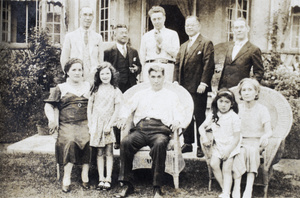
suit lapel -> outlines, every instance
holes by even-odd
[[[183,62],[185,59],[185,55],[187,50],[188,42],[188,41],[184,43],[183,43],[181,48],[179,49],[181,49],[180,58],[180,69],[182,67],[183,63]]]
[[[84,41],[83,40],[83,35],[81,35],[81,33],[80,29],[77,29],[75,33],[75,39],[76,37],[75,41],[76,49],[78,49],[81,55],[82,54],[83,54]]]
[[[233,62],[238,58],[248,51],[248,49],[250,46],[250,45],[249,41],[247,41],[244,46],[243,46],[235,57],[233,61],[231,62]]]
[[[118,55],[118,51],[119,51],[116,44],[115,43],[112,47],[112,50],[111,57],[110,57],[113,62],[112,65],[117,66],[116,62],[117,62]]]
[[[99,43],[95,41],[94,38],[94,32],[92,31],[90,31],[88,39],[89,51],[90,56],[92,54],[93,46],[94,43]],[[95,38],[96,40],[96,37]]]
[[[130,47],[126,45],[128,60],[129,58],[129,67],[132,66],[133,56],[132,58],[133,54],[132,51]]]
[[[190,48],[186,57],[185,60],[186,62],[189,58],[193,57],[192,56],[195,52],[199,45],[201,44],[202,38],[201,34],[199,34],[199,35],[193,44]]]
[[[227,57],[225,58],[229,60],[227,61],[231,63],[232,61],[232,55],[234,44],[232,43],[230,43],[228,47],[228,49],[226,55]]]

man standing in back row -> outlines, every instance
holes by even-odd
[[[165,28],[164,24],[166,19],[166,14],[164,8],[157,6],[153,6],[148,13],[154,28],[150,31],[144,34],[141,41],[140,54],[141,62],[143,67],[142,70],[142,81],[149,81],[148,76],[148,71],[151,65],[156,65],[158,64],[165,69],[165,80],[171,82],[173,81],[174,64],[180,45],[179,38],[177,32],[171,29]]]
[[[175,81],[178,81],[180,85],[187,89],[192,96],[194,103],[194,118],[183,134],[184,138],[184,144],[182,147],[182,153],[188,152],[192,152],[193,148],[192,143],[194,143],[195,136],[194,133],[194,122],[196,121],[197,152],[197,157],[203,157],[204,155],[201,149],[200,144],[200,136],[198,132],[199,127],[205,119],[205,115],[207,104],[207,94],[211,89],[211,81],[214,71],[215,66],[214,59],[214,50],[213,43],[209,40],[200,34],[200,19],[195,16],[187,16],[185,24],[185,29],[186,33],[189,37],[189,41],[188,41],[181,45],[179,52],[177,56],[175,67]]]
[[[226,87],[226,88],[230,88],[237,85],[241,80],[250,76],[251,67],[253,70],[254,77],[259,83],[262,79],[264,74],[264,68],[261,54],[261,50],[256,46],[249,42],[248,39],[249,26],[244,18],[239,18],[234,21],[233,26],[233,31],[235,40],[234,44],[231,44],[228,49],[225,59],[224,66],[221,76],[219,84],[219,89]]]
[[[93,9],[89,7],[83,7],[80,12],[80,28],[74,31],[69,33],[66,35],[61,54],[61,65],[64,72],[64,67],[66,62],[72,58],[78,58],[83,61],[84,73],[84,80],[89,81],[87,82],[93,83],[94,70],[103,60],[103,51],[102,36],[94,31],[90,29],[94,16]]]

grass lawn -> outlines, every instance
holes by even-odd
[[[112,190],[108,191],[100,191],[94,190],[98,180],[97,171],[93,165],[90,171],[90,182],[92,186],[90,190],[83,190],[80,185],[80,167],[75,167],[72,174],[71,192],[66,194],[61,191],[61,182],[56,180],[56,172],[55,159],[53,155],[29,154],[12,154],[0,153],[0,197],[6,198],[11,197],[43,197],[47,198],[70,197],[112,197],[118,188],[117,180],[119,159],[115,158],[113,178]],[[185,169],[180,175],[180,189],[176,190],[173,186],[172,177],[166,174],[165,179],[165,184],[162,189],[166,197],[170,198],[197,197],[217,197],[221,191],[216,181],[213,181],[212,189],[211,193],[207,190],[208,178],[207,168],[205,163],[199,161],[187,160]],[[300,197],[300,187],[295,187],[291,185],[288,179],[284,179],[282,174],[276,173],[270,183],[269,192],[269,197]],[[151,181],[151,170],[138,170],[134,172],[134,179],[135,193],[130,196],[138,198],[143,197],[153,197]],[[254,197],[263,197],[263,188],[254,186]]]

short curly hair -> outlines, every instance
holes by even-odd
[[[100,75],[100,73],[103,69],[108,68],[111,72],[111,79],[110,84],[114,86],[114,88],[117,88],[118,86],[118,80],[119,74],[115,68],[110,64],[112,63],[107,62],[103,62],[99,65],[98,66],[96,72],[94,76],[94,82],[91,88],[91,94],[97,92],[99,87],[102,83],[102,82],[99,75]]]

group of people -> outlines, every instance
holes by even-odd
[[[115,197],[125,197],[134,191],[131,179],[132,162],[134,154],[141,148],[147,145],[151,147],[150,155],[153,160],[153,177],[154,197],[162,197],[161,187],[165,168],[166,152],[171,133],[181,127],[181,122],[185,116],[176,94],[164,88],[164,81],[176,82],[185,88],[192,96],[194,103],[194,118],[188,127],[184,131],[184,144],[181,149],[183,153],[192,151],[196,133],[197,149],[197,157],[204,157],[200,144],[200,134],[205,146],[212,146],[213,151],[211,165],[216,178],[223,190],[219,197],[230,197],[232,178],[235,182],[232,197],[240,197],[240,187],[241,175],[247,171],[247,185],[243,197],[251,197],[253,183],[259,164],[259,153],[267,144],[267,140],[272,134],[270,122],[270,117],[266,108],[256,102],[259,94],[259,81],[263,78],[264,70],[259,48],[249,42],[247,36],[249,28],[245,19],[239,17],[233,24],[233,30],[236,42],[228,47],[219,86],[219,91],[212,104],[212,112],[206,118],[207,94],[211,89],[211,81],[215,68],[213,43],[201,34],[201,23],[199,18],[195,16],[187,16],[185,23],[185,30],[190,39],[180,46],[178,33],[163,26],[166,19],[165,10],[159,6],[153,6],[148,13],[154,28],[143,36],[141,42],[140,53],[128,45],[128,29],[126,25],[120,24],[115,27],[115,44],[108,49],[104,50],[101,36],[90,29],[94,16],[93,10],[89,7],[83,7],[80,12],[81,27],[73,32],[67,34],[62,48],[61,63],[66,76],[66,82],[58,85],[51,89],[49,98],[45,102],[45,112],[49,122],[50,132],[57,132],[56,153],[57,163],[64,166],[64,175],[62,181],[62,192],[70,192],[71,172],[74,164],[82,165],[81,179],[83,188],[89,189],[89,165],[91,161],[91,148],[97,148],[97,164],[99,176],[98,190],[107,190],[111,189],[113,165],[113,148],[120,149],[120,168],[119,172],[120,190]],[[128,101],[123,101],[122,94],[138,82],[138,76],[142,82],[150,82],[151,87],[137,93]],[[121,140],[120,135],[121,129],[125,127],[127,118],[134,112],[133,120],[134,126],[130,131],[129,135]],[[234,95],[228,88],[239,85],[239,93],[244,103],[237,106]],[[253,79],[249,78],[251,68],[253,72]],[[222,161],[223,166],[221,171],[220,165]],[[195,124],[197,130],[195,134]]]

